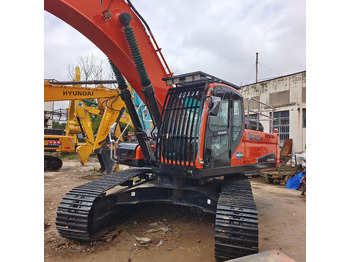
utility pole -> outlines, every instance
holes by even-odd
[[[258,83],[258,53],[256,53],[256,83]]]

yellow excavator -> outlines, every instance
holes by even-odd
[[[67,110],[67,123],[64,132],[58,133],[52,130],[46,128],[44,138],[44,152],[77,152],[81,163],[83,166],[92,152],[95,152],[101,165],[101,171],[109,173],[116,169],[117,164],[109,158],[110,151],[106,142],[111,126],[115,123],[122,123],[132,127],[130,117],[125,110],[125,105],[116,89],[110,89],[105,87],[101,84],[95,88],[81,87],[81,83],[88,84],[105,83],[114,81],[80,81],[80,71],[78,67],[76,69],[76,81],[70,82],[44,81],[44,101],[57,101],[70,100],[69,108]],[[46,170],[58,170],[62,165],[62,161],[57,157],[50,155],[45,155],[44,160]],[[100,115],[102,117],[96,137],[94,137],[90,116],[90,114]],[[86,106],[84,102],[87,99],[98,99],[97,107]],[[114,137],[121,137],[120,140],[123,141],[121,136],[122,132],[120,128],[119,124],[115,124]],[[77,134],[82,134],[85,142],[79,142],[77,138]]]

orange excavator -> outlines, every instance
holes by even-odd
[[[135,128],[135,133],[138,143],[120,143],[112,157],[121,162],[127,163],[136,167],[112,173],[94,181],[76,187],[66,194],[57,209],[56,226],[59,234],[63,237],[87,241],[97,240],[117,222],[126,207],[136,203],[153,202],[164,202],[194,207],[215,214],[215,258],[222,260],[240,257],[258,252],[258,215],[249,180],[244,173],[251,171],[277,166],[279,161],[279,136],[273,132],[262,132],[258,116],[256,124],[246,120],[242,96],[237,85],[200,71],[174,76],[171,72],[148,25],[129,0],[100,1],[94,0],[77,1],[73,0],[44,0],[45,10],[65,21],[83,34],[105,53],[109,59],[117,80],[119,89]],[[149,132],[143,130],[134,107],[125,80],[130,84],[147,106],[153,121],[154,128]],[[123,186],[109,194],[111,188]]]

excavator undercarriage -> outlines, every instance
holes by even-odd
[[[234,174],[223,179],[211,179],[202,181],[187,179],[177,179],[164,175],[160,175],[151,168],[133,168],[109,174],[99,179],[74,188],[65,195],[58,208],[56,222],[58,232],[61,236],[82,241],[91,241],[103,239],[103,236],[114,229],[120,224],[127,213],[129,207],[136,203],[157,202],[165,202],[173,204],[195,207],[205,212],[216,214],[215,227],[215,256],[221,260],[244,256],[258,252],[258,223],[257,212],[249,182],[246,176],[239,174]],[[112,190],[119,186],[118,190]]]

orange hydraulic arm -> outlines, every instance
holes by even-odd
[[[74,0],[44,0],[44,9],[71,25],[93,42],[96,46],[100,48],[117,67],[143,101],[145,102],[144,94],[142,92],[143,87],[138,76],[138,72],[135,66],[130,49],[123,30],[124,27],[119,20],[119,16],[123,13],[128,13],[131,17],[130,25],[133,29],[144,64],[155,91],[155,97],[161,110],[168,88],[162,78],[166,77],[171,75],[164,60],[152,34],[147,32],[144,25],[141,20],[126,1],[122,0],[105,1],[91,0],[78,1]]]

